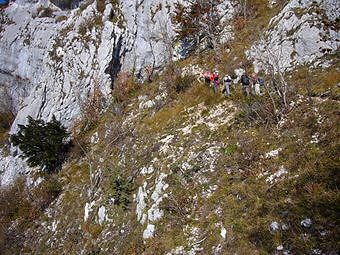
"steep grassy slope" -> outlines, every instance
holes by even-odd
[[[319,97],[320,87],[292,98],[289,110],[280,123],[265,125],[248,118],[248,108],[260,99],[253,98],[244,100],[238,87],[232,100],[214,94],[209,88],[195,82],[187,91],[176,94],[163,77],[139,90],[127,101],[119,106],[123,109],[119,111],[114,103],[93,128],[75,139],[74,155],[58,175],[63,184],[61,195],[34,220],[26,233],[22,251],[29,253],[50,254],[168,254],[262,254],[289,251],[294,254],[327,253],[336,252],[338,239],[337,218],[339,195],[337,191],[339,183],[337,154],[339,149],[338,124],[339,102],[331,98],[336,94]],[[133,184],[128,188],[116,184],[119,178],[124,181],[130,178]],[[335,84],[319,80],[325,87],[333,89]]]
[[[69,160],[56,176],[47,178],[30,191],[26,190],[21,186],[16,186],[0,198],[1,206],[8,208],[1,215],[3,229],[1,237],[4,254],[217,254],[337,254],[339,247],[338,213],[339,209],[339,78],[337,56],[330,56],[334,61],[331,67],[324,69],[311,69],[307,66],[297,68],[285,76],[289,89],[287,107],[274,111],[272,98],[266,91],[262,97],[244,98],[239,85],[234,85],[232,98],[225,98],[198,82],[195,76],[191,74],[181,77],[182,70],[192,70],[209,67],[218,67],[223,73],[243,65],[250,66],[243,53],[256,38],[252,31],[263,27],[277,10],[264,8],[259,10],[269,15],[253,15],[243,26],[230,47],[230,52],[221,50],[217,63],[214,51],[176,63],[167,69],[151,83],[140,86],[134,85],[132,90],[118,103],[116,99],[100,117],[97,112],[89,112],[85,121],[75,126],[74,148]],[[265,77],[270,87],[270,77]],[[24,194],[30,194],[28,199]]]

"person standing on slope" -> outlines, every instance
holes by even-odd
[[[261,84],[262,86],[264,82],[263,79],[259,78],[256,73],[253,73],[251,77],[252,83],[252,93],[255,95],[261,95],[260,86]]]
[[[262,95],[261,91],[261,87],[264,87],[265,82],[263,78],[259,77],[258,76],[255,88],[255,94],[260,96]]]
[[[223,79],[224,87],[223,92],[227,98],[228,97],[230,96],[230,88],[232,83],[232,79],[230,75],[226,74]]]
[[[214,93],[217,93],[218,91],[218,85],[219,75],[217,70],[215,70],[212,76],[213,80],[213,85]]]
[[[210,78],[211,74],[211,72],[209,71],[207,71],[203,74],[204,78],[205,85],[210,86],[211,82]]]
[[[243,93],[248,97],[250,94],[250,80],[247,74],[245,72],[241,77],[241,86],[242,84]]]

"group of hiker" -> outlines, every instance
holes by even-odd
[[[251,94],[260,96],[262,94],[261,92],[261,88],[264,84],[264,82],[263,78],[258,77],[257,74],[253,73],[252,74],[250,78],[245,72],[244,74],[242,74],[239,80],[241,84],[243,93],[247,96],[247,97],[251,95]],[[204,79],[206,85],[211,86],[213,87],[214,93],[217,93],[219,89],[219,74],[217,70],[216,70],[212,72],[208,71],[203,74]],[[232,84],[236,82],[237,84],[238,78],[233,75],[227,74],[223,77],[223,86],[222,93],[228,98],[231,94]]]

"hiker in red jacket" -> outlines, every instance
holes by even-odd
[[[219,75],[217,70],[215,70],[211,76],[211,78],[210,78],[213,83],[214,94],[215,93],[219,92],[218,91],[218,83]]]

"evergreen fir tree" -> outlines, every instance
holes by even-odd
[[[11,141],[14,146],[18,146],[22,153],[22,158],[27,158],[28,165],[32,167],[39,166],[44,170],[48,171],[52,171],[60,167],[64,160],[70,144],[67,140],[69,134],[66,129],[54,116],[50,122],[45,122],[39,119],[37,121],[30,116],[28,116],[28,125],[18,125],[19,131],[17,134],[11,135]]]

